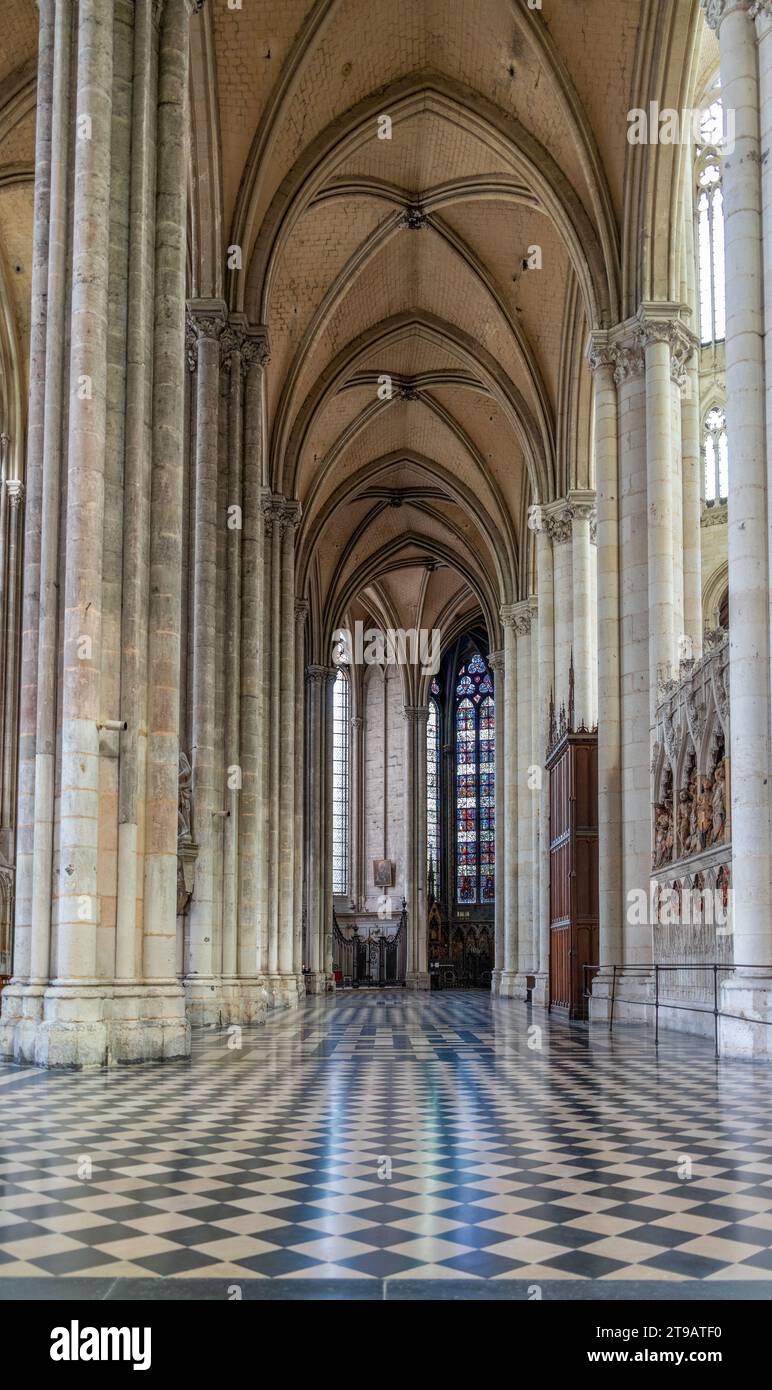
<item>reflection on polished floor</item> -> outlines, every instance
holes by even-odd
[[[459,1296],[462,1287],[507,1285],[508,1297],[539,1284],[550,1297],[583,1297],[602,1280],[604,1297],[694,1297],[698,1282],[715,1296],[769,1297],[772,1292],[772,1137],[768,1125],[772,1072],[767,1066],[713,1059],[710,1043],[669,1033],[658,1050],[644,1029],[590,1030],[478,992],[417,995],[396,990],[315,997],[259,1029],[195,1035],[191,1061],[90,1073],[44,1072],[7,1065],[0,1069],[0,1292],[7,1298],[46,1288],[53,1277],[63,1298],[76,1277],[88,1297],[104,1297],[119,1286],[147,1298],[151,1280],[178,1281],[179,1296],[223,1296],[223,1287],[256,1281],[275,1298],[286,1288],[355,1287],[354,1296],[387,1296],[390,1284],[416,1281],[435,1296]]]

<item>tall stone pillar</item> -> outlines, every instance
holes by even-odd
[[[595,559],[591,542],[591,527],[596,519],[594,491],[577,490],[570,493],[568,499],[571,522],[571,540],[572,636],[571,641],[574,672],[574,711],[576,727],[593,728],[597,720],[593,674],[596,649],[596,627],[593,609],[593,587],[592,569]]]
[[[41,551],[43,544],[41,519],[43,491],[44,416],[47,381],[47,323],[54,309],[48,294],[52,144],[53,90],[55,58],[55,0],[40,0],[39,15],[34,207],[33,211],[28,420],[27,431],[25,536],[24,540],[19,709],[14,944],[14,972],[11,984],[5,991],[0,1036],[4,1046],[19,1053],[33,1051],[36,1026],[42,1015],[43,997],[48,977],[47,960],[36,983],[31,982],[32,907],[34,847],[37,699],[37,676],[39,641]],[[47,953],[50,931],[50,921],[40,925]],[[29,1037],[29,1048],[20,1041],[25,1030]],[[56,160],[60,162],[64,154],[57,148]]]
[[[625,324],[615,336],[615,379],[618,391],[619,456],[618,527],[620,567],[619,615],[621,727],[622,893],[622,964],[639,966],[652,961],[652,926],[647,913],[643,921],[633,909],[643,891],[647,902],[651,861],[650,744],[651,684],[656,684],[656,669],[651,669],[650,617],[647,534],[648,477],[647,438],[647,397],[643,351],[637,344],[635,324]],[[604,741],[603,767],[605,815],[613,815],[614,773],[611,742]],[[626,987],[632,1017],[648,1018],[648,1010],[635,1014],[636,1000],[649,997],[647,980],[631,979]],[[610,616],[604,642],[608,708],[613,711],[613,656],[606,650],[612,641]],[[604,939],[605,965],[613,965],[618,946],[613,917],[607,917],[607,928],[612,934]],[[615,912],[613,865],[606,862],[606,911]],[[611,496],[604,499],[602,510],[599,496],[599,514],[606,513],[606,533],[611,547]],[[608,614],[609,603],[599,599],[599,623],[601,608]],[[613,821],[608,831],[613,840]]]
[[[504,842],[504,861],[498,879],[504,895],[504,921],[503,962],[498,991],[502,997],[514,997],[517,985],[518,943],[518,871],[517,848],[518,824],[518,771],[517,760],[519,720],[518,715],[518,668],[515,625],[516,621],[515,604],[501,607],[500,616],[504,632]]]
[[[19,801],[20,855],[17,958],[20,980],[4,993],[0,1043],[4,1055],[45,1065],[83,1066],[184,1055],[190,1046],[182,992],[175,976],[184,352],[184,312],[188,10],[183,0],[130,5],[106,0],[41,3],[29,455],[29,521],[26,545]],[[50,724],[57,695],[60,733]]]
[[[703,646],[701,540],[701,477],[702,465],[699,397],[699,377],[697,356],[694,352],[684,369],[685,381],[681,404],[682,498],[683,598],[684,605],[683,628],[694,660],[701,658]]]
[[[491,982],[491,992],[494,996],[500,993],[500,978],[504,968],[505,870],[506,841],[505,834],[505,744],[504,649],[489,653],[488,664],[494,675],[495,708],[496,717],[494,754],[495,796],[495,860],[494,965]]]
[[[551,689],[556,712],[563,708],[567,711],[569,698],[569,671],[571,663],[574,628],[574,612],[572,523],[573,509],[567,499],[561,499],[542,509],[548,535],[551,541],[552,593],[559,596],[557,604],[553,601],[552,615],[553,667],[553,681]]]
[[[527,977],[533,973],[533,963],[535,923],[533,909],[533,823],[537,780],[532,763],[532,667],[531,640],[532,614],[530,600],[523,600],[514,607],[517,671],[517,820],[516,841],[509,851],[517,854],[517,917],[518,925],[515,993],[517,998],[526,999],[528,990]]]
[[[305,630],[310,606],[308,600],[296,599],[294,606],[295,617],[294,710],[294,768],[293,821],[294,835],[293,858],[293,970],[299,994],[305,992],[303,968],[306,963],[304,956],[304,926],[306,907],[306,898],[304,884],[304,836],[306,751],[305,728]]]
[[[281,543],[280,574],[280,626],[281,636],[278,669],[280,681],[279,721],[280,727],[279,756],[276,772],[279,784],[274,789],[274,804],[278,809],[279,869],[277,927],[278,951],[277,956],[278,974],[275,989],[276,1002],[284,1006],[296,1004],[302,988],[302,979],[294,973],[295,907],[295,869],[294,862],[295,840],[295,674],[296,624],[294,579],[295,565],[295,532],[299,519],[299,504],[285,501],[281,509],[280,523]]]
[[[620,621],[620,556],[619,533],[620,490],[619,485],[617,388],[614,376],[616,356],[607,331],[593,332],[588,345],[588,359],[593,378],[593,407],[597,524],[598,782],[599,881],[599,953],[600,975],[593,987],[592,1013],[603,1012],[605,1003],[598,1010],[596,996],[607,999],[611,990],[606,978],[610,967],[622,965],[623,935],[621,755]]]
[[[675,472],[676,445],[680,464],[680,429],[676,432],[674,419],[677,390],[693,341],[679,318],[681,305],[669,303],[644,303],[638,313],[638,339],[645,355],[646,419],[648,579],[648,606],[650,683],[649,722],[654,727],[659,685],[677,674],[683,614],[681,478]],[[680,425],[680,407],[676,415]]]
[[[193,527],[192,741],[193,801],[198,849],[194,892],[189,911],[188,974],[185,982],[191,1023],[201,1026],[219,1026],[223,1021],[223,992],[220,960],[215,957],[215,942],[222,926],[222,903],[219,885],[225,807],[222,768],[217,754],[215,697],[219,636],[216,618],[218,529],[226,524],[226,517],[218,517],[218,459],[221,335],[225,327],[227,311],[223,302],[198,300],[188,304],[189,333],[196,373],[194,518]]]
[[[265,881],[266,863],[263,853],[263,822],[262,799],[265,793],[264,756],[265,722],[263,708],[263,565],[264,530],[262,485],[264,445],[263,432],[263,399],[266,367],[270,358],[266,330],[259,327],[247,329],[241,346],[241,367],[244,378],[244,427],[241,559],[240,723],[240,762],[242,783],[239,804],[238,841],[238,967],[242,1017],[245,1022],[259,1021],[264,1015],[268,995],[265,987],[262,931],[261,892]]]
[[[321,936],[323,948],[322,966],[325,976],[325,988],[334,988],[333,960],[333,751],[334,686],[337,675],[337,667],[324,667],[321,698],[322,706],[322,731],[321,754],[322,782],[322,875],[323,893],[321,905]]]
[[[770,798],[770,669],[769,454],[765,432],[765,363],[764,240],[771,234],[763,219],[761,169],[765,155],[760,138],[760,75],[763,81],[765,135],[772,122],[770,115],[772,61],[768,25],[768,6],[745,0],[709,0],[707,21],[718,30],[723,103],[735,116],[734,147],[725,155],[723,175],[726,276],[726,406],[730,467],[728,519],[730,631],[730,761],[734,958],[739,967],[721,989],[725,1012],[741,1017],[721,1019],[721,1052],[770,1054],[772,1028],[753,1019],[772,1021],[772,912]],[[758,14],[758,35],[751,16]]]
[[[536,534],[537,560],[539,683],[538,687],[537,754],[540,789],[539,808],[538,893],[538,918],[534,925],[539,945],[534,999],[545,1007],[549,999],[550,900],[550,848],[549,783],[545,763],[549,733],[549,704],[555,688],[554,599],[553,557],[548,515],[543,507],[533,506],[529,516],[529,526]]]
[[[364,719],[362,715],[354,715],[350,720],[351,736],[351,897],[357,908],[363,908],[365,897],[365,808],[364,795],[365,790],[364,775]],[[360,697],[364,686],[359,685]]]
[[[408,915],[407,971],[406,984],[409,989],[424,990],[429,988],[426,885],[427,875],[427,832],[426,811],[427,735],[428,707],[405,707],[405,834],[406,896]]]
[[[325,961],[325,925],[324,915],[326,902],[324,852],[325,839],[324,824],[325,790],[324,741],[325,700],[330,668],[310,664],[305,671],[306,693],[306,741],[307,755],[305,844],[306,848],[306,931],[305,960],[308,971],[305,982],[307,993],[322,993],[328,988]]]

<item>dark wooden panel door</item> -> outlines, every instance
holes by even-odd
[[[592,733],[565,733],[546,760],[550,778],[550,1008],[563,1009],[573,1018],[586,1016],[587,1004],[585,993],[589,983],[587,967],[598,963],[598,841],[597,818],[597,736]]]

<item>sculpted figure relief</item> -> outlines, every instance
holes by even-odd
[[[178,793],[178,840],[192,840],[191,813],[191,794],[192,772],[190,763],[185,753],[180,749],[179,756]]]
[[[726,814],[726,774],[725,763],[723,759],[717,764],[712,794],[711,844],[718,844],[724,841],[725,836]]]

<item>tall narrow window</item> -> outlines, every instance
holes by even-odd
[[[348,676],[339,668],[333,687],[333,736],[332,759],[333,807],[333,894],[344,894],[348,891],[349,869],[349,827],[350,691]]]
[[[459,670],[455,690],[456,700],[455,723],[456,747],[456,898],[460,904],[491,904],[495,899],[495,712],[493,680],[482,656],[476,655]]]
[[[435,699],[430,698],[427,726],[427,868],[433,875],[435,896],[439,890],[439,849],[440,845],[439,832],[439,784],[440,738],[439,710]]]
[[[701,123],[695,161],[697,234],[700,310],[700,336],[703,346],[723,341],[726,333],[724,245],[724,224],[721,150],[724,138],[724,116],[722,103],[719,97],[706,110]]]
[[[704,417],[703,442],[705,493],[705,502],[724,501],[728,496],[728,453],[725,412],[722,407],[714,406],[709,409]]]

